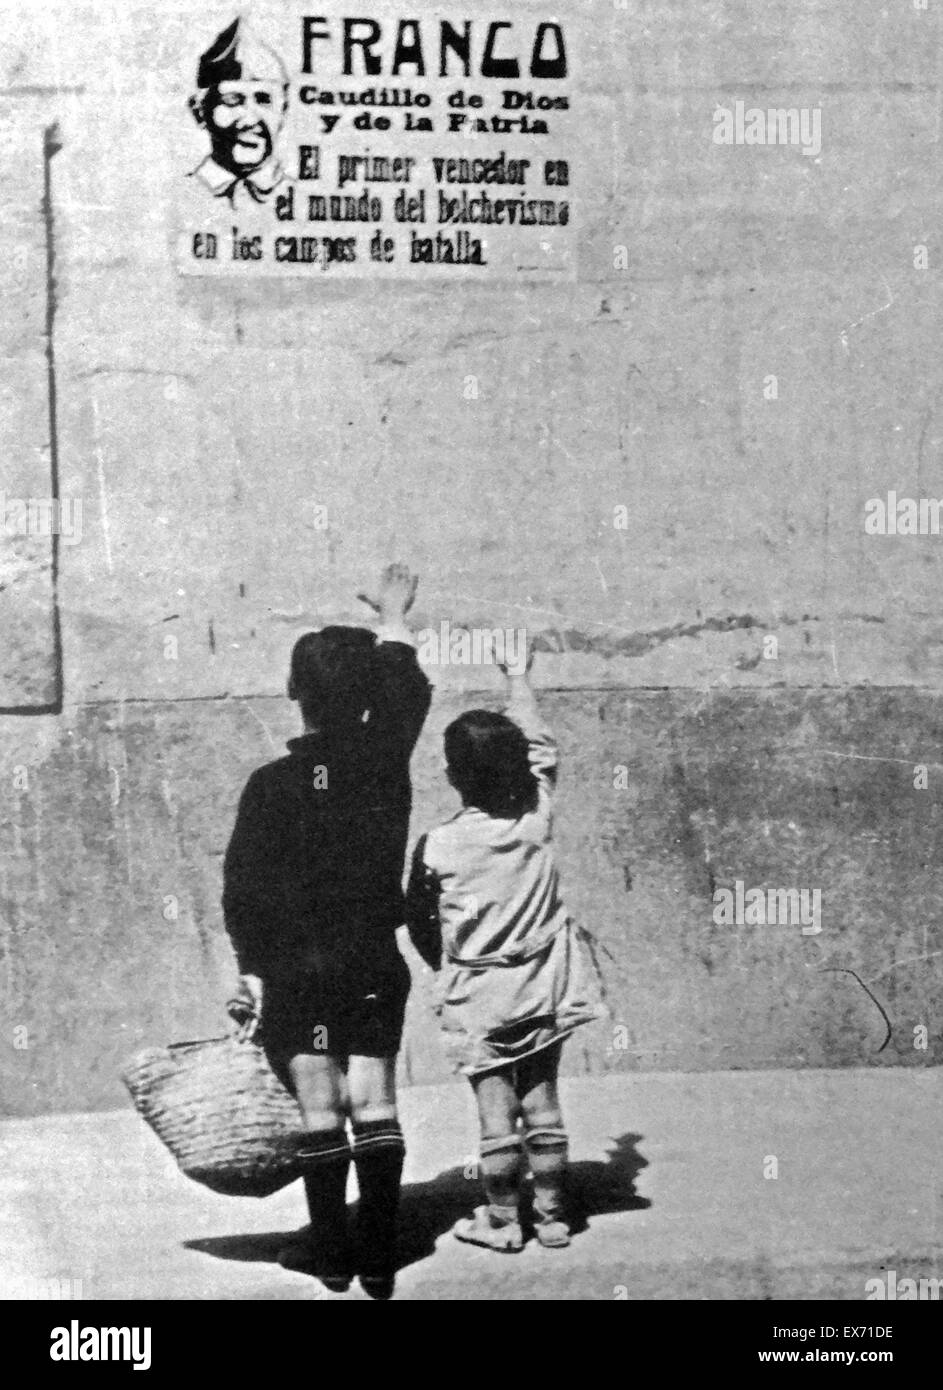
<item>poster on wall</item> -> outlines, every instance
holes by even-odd
[[[301,8],[237,12],[223,25],[209,17],[193,36],[193,52],[181,56],[180,169],[174,199],[176,264],[181,273],[194,276],[336,276],[489,281],[572,279],[577,271],[573,201],[578,169],[571,137],[576,102],[574,33],[555,14],[519,5],[502,12],[432,6],[416,19],[385,0],[359,15],[320,0],[310,14]]]

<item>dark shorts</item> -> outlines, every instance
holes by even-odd
[[[348,961],[315,969],[303,964],[263,978],[263,1007],[259,1037],[273,1065],[279,1068],[287,1059],[300,1054],[322,1054],[342,1059],[354,1055],[370,1057],[395,1057],[401,1043],[406,1003],[411,981],[409,970],[394,941],[378,958]]]

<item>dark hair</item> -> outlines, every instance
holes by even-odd
[[[304,718],[309,723],[336,723],[348,724],[360,721],[374,699],[375,690],[374,633],[366,629],[330,625],[318,632],[310,632],[298,639],[292,651],[288,695],[298,701]]]
[[[461,715],[446,728],[444,740],[449,777],[465,802],[496,816],[515,817],[532,806],[536,798],[537,784],[529,764],[527,740],[519,727],[503,714],[482,710],[472,710]]]

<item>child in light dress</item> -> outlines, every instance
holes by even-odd
[[[407,894],[407,920],[412,941],[428,965],[438,972],[438,1013],[447,1051],[456,1069],[468,1075],[477,1101],[481,1129],[480,1168],[487,1202],[453,1227],[458,1239],[505,1252],[520,1251],[524,1243],[521,1219],[522,1180],[526,1163],[533,1179],[533,1227],[542,1246],[569,1245],[570,1231],[565,1192],[568,1145],[556,1084],[564,1039],[578,1026],[605,1015],[594,968],[563,902],[552,847],[553,807],[557,762],[555,742],[541,719],[527,673],[512,675],[504,668],[510,695],[505,714],[476,709],[460,716],[445,731],[447,777],[463,799],[462,811],[418,841]]]

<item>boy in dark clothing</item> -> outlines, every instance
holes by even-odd
[[[255,771],[245,787],[224,865],[224,914],[241,972],[242,1007],[236,1010],[247,1038],[260,1019],[260,1037],[273,1066],[297,1096],[307,1132],[301,1152],[311,1224],[304,1237],[279,1255],[284,1266],[317,1275],[332,1288],[346,1288],[355,1270],[368,1293],[381,1298],[392,1294],[396,1213],[404,1151],[396,1110],[395,1069],[410,978],[394,934],[404,919],[402,876],[411,803],[409,761],[430,704],[431,688],[418,665],[405,618],[415,595],[416,579],[401,565],[385,570],[378,599],[364,598],[380,616],[379,632],[333,626],[302,637],[293,650],[288,694],[300,704],[305,733],[289,742],[289,755]],[[351,1155],[356,1166],[360,1196],[356,1251],[348,1237],[345,1192]],[[352,1123],[352,1151],[344,1121]]]

